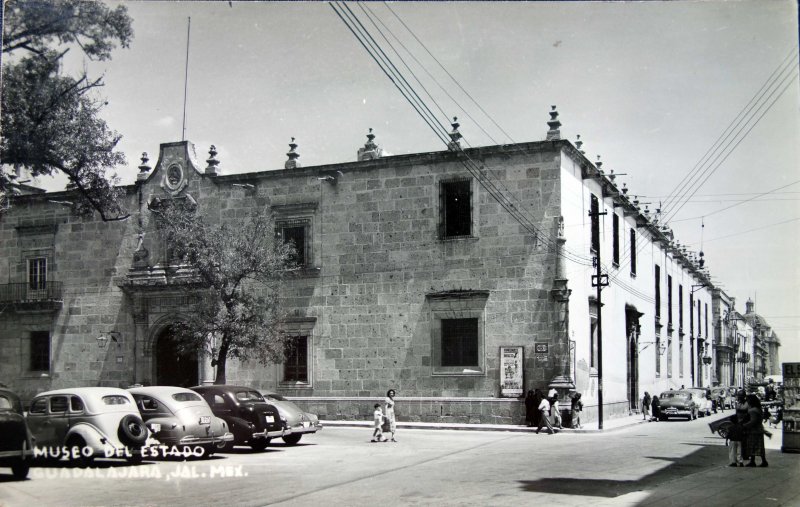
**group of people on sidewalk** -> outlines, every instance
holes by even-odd
[[[558,430],[563,429],[562,423],[561,410],[559,399],[559,395],[555,389],[550,389],[546,397],[540,389],[529,390],[525,398],[526,420],[527,427],[533,427],[538,425],[536,432],[538,434],[545,426],[549,434],[553,434]],[[570,400],[572,419],[572,428],[580,428],[580,414],[583,409],[583,405],[580,393],[575,393]],[[553,419],[553,422],[550,421],[550,415]]]
[[[735,417],[736,421],[728,433],[729,449],[729,466],[734,467],[740,466],[757,467],[755,457],[760,457],[761,463],[757,466],[767,467],[768,463],[766,459],[764,440],[765,435],[771,438],[772,434],[763,427],[764,414],[760,400],[756,394],[746,394],[741,390],[737,395],[737,401]],[[748,465],[743,464],[745,460],[749,460]]]

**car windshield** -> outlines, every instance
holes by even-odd
[[[176,401],[181,402],[198,401],[202,400],[199,395],[191,392],[180,392],[172,395],[172,398]]]
[[[686,399],[688,398],[688,394],[684,393],[676,392],[666,392],[661,394],[661,398],[664,399]]]
[[[102,398],[103,402],[107,405],[121,405],[128,404],[129,400],[125,396],[117,395],[109,395]]]
[[[4,396],[0,395],[0,410],[5,410],[12,409],[13,405],[10,399]]]
[[[242,401],[263,401],[263,398],[257,391],[250,390],[246,391],[237,391],[235,396],[237,400]]]

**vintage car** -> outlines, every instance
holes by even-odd
[[[46,458],[66,458],[81,466],[88,466],[95,457],[115,457],[135,461],[141,460],[141,448],[146,444],[149,433],[138,411],[132,395],[124,389],[106,387],[84,387],[50,391],[39,394],[32,401],[26,418],[35,448],[35,456]]]
[[[0,467],[10,467],[15,478],[21,480],[27,477],[33,454],[33,449],[29,431],[23,413],[19,397],[12,391],[0,388]]]
[[[732,404],[734,399],[731,395],[731,390],[727,387],[715,387],[711,388],[711,392],[712,400],[716,400],[719,409],[722,410],[732,408]]]
[[[153,436],[162,445],[182,447],[189,446],[201,446],[204,450],[204,455],[209,456],[217,450],[225,447],[226,442],[232,442],[234,437],[224,420],[215,416],[208,404],[198,393],[184,388],[167,386],[130,387],[129,392],[133,395],[142,418]]]
[[[660,409],[659,416],[659,420],[665,420],[671,417],[685,417],[689,420],[697,419],[699,406],[692,392],[685,390],[671,390],[663,392],[659,395]]]
[[[296,405],[279,394],[269,391],[260,391],[266,401],[277,408],[282,417],[286,419],[288,427],[292,430],[290,434],[283,437],[284,442],[289,445],[295,445],[300,441],[303,434],[312,434],[322,429],[322,425],[316,415],[302,410]]]
[[[234,441],[226,443],[225,450],[230,450],[235,445],[249,445],[253,450],[260,451],[264,450],[272,438],[284,437],[292,433],[287,427],[286,420],[282,419],[277,408],[267,403],[259,392],[249,387],[226,385],[207,385],[190,388],[202,396],[210,406],[215,416],[222,418],[227,423],[229,430],[234,434]]]
[[[709,397],[710,390],[702,387],[692,387],[684,389],[692,393],[699,406],[698,413],[701,417],[708,416],[715,410],[713,401]]]

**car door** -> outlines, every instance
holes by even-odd
[[[27,419],[28,427],[34,439],[34,443],[39,446],[60,445],[50,440],[53,437],[52,428],[48,420],[48,399],[46,396],[34,399],[27,414]]]
[[[53,441],[61,444],[65,442],[66,436],[70,426],[70,416],[69,412],[70,396],[64,395],[50,396],[49,405],[49,411],[52,434]]]

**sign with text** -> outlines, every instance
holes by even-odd
[[[783,363],[783,397],[785,406],[783,417],[783,429],[782,436],[783,438],[781,450],[784,452],[800,452],[800,403],[797,402],[800,400],[800,363]]]
[[[524,380],[523,376],[524,368],[524,348],[520,346],[500,346],[500,381],[501,385],[500,394],[501,397],[519,397],[523,395],[524,391]]]

